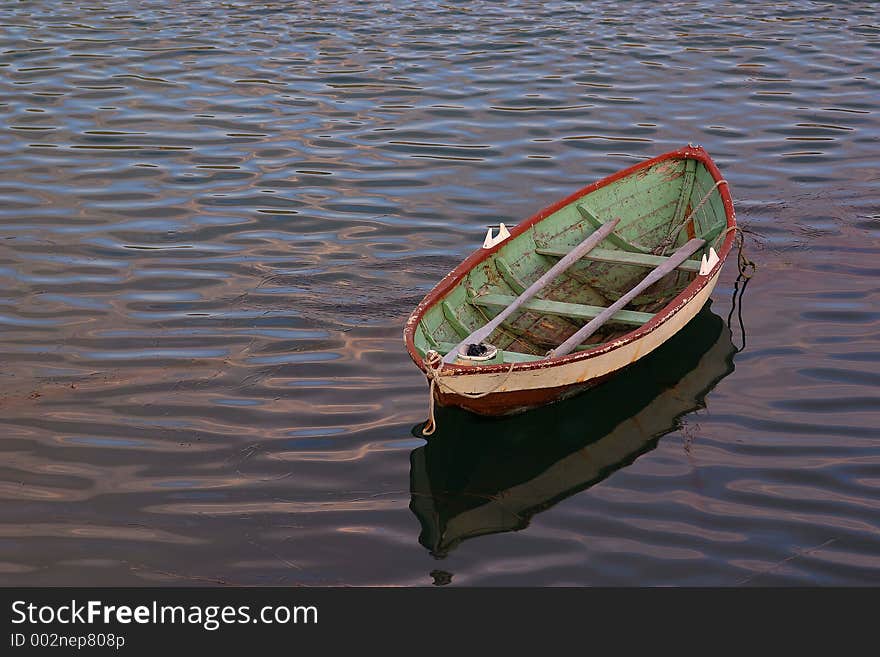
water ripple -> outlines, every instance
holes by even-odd
[[[0,103],[0,285],[0,407],[3,413],[0,534],[0,582],[7,584],[428,584],[439,555],[454,584],[583,585],[877,584],[880,573],[877,496],[880,324],[878,298],[880,31],[870,2],[843,6],[793,2],[753,8],[697,1],[670,12],[659,3],[522,3],[412,6],[353,3],[226,5],[194,0],[183,14],[169,2],[150,2],[133,15],[100,0],[84,11],[61,3],[13,3],[0,7],[0,67],[7,85]],[[512,224],[596,178],[688,142],[704,144],[726,173],[759,270],[743,300],[747,348],[737,355],[718,318],[729,312],[735,272],[728,264],[700,333],[621,384],[618,398],[589,396],[527,419],[490,423],[452,414],[441,417],[442,436],[428,444],[410,433],[426,412],[425,385],[401,347],[401,323],[425,292],[480,243],[486,224]]]

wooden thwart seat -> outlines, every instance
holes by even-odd
[[[558,347],[549,353],[548,358],[557,357],[566,355],[574,350],[624,307],[645,290],[673,271],[683,262],[706,244],[704,239],[695,238],[680,247],[661,265],[652,271],[638,284],[571,336]]]
[[[652,268],[658,267],[668,260],[668,256],[662,256],[621,251],[610,249],[603,249],[595,248],[582,258],[586,260]],[[568,251],[561,248],[545,247],[534,250],[537,254],[555,257],[563,257]],[[683,271],[700,272],[700,262],[692,260],[685,260],[676,268]]]
[[[593,319],[607,309],[603,307],[538,299],[531,299],[520,306],[521,310],[533,311],[537,313],[586,320]],[[610,321],[625,324],[639,326],[649,321],[654,315],[650,313],[624,310],[620,310],[614,314]],[[470,299],[471,304],[484,307],[495,307],[506,308],[517,299],[512,296],[493,294],[487,294]]]
[[[627,252],[647,254],[651,252],[648,248],[630,242],[615,232],[612,232],[603,238],[619,249]],[[588,208],[581,204],[577,204],[577,209],[583,218],[596,230],[608,225],[600,219]]]

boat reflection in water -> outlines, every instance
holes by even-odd
[[[486,419],[455,409],[437,409],[438,430],[426,444],[411,453],[411,509],[421,523],[420,543],[436,557],[444,557],[463,540],[487,534],[518,530],[526,527],[533,515],[598,482],[655,447],[662,436],[678,428],[681,416],[703,407],[704,398],[720,380],[733,371],[734,348],[727,325],[706,305],[686,327],[654,352],[609,381],[577,397],[518,416],[501,419]]]

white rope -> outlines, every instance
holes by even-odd
[[[668,248],[676,241],[681,231],[702,207],[714,191],[722,184],[728,185],[726,179],[719,179],[703,197],[699,203],[676,229],[669,235],[654,249],[654,253],[663,255]]]
[[[512,363],[504,376],[500,378],[496,385],[487,391],[479,393],[471,393],[455,390],[448,383],[441,381],[441,372],[444,364],[441,354],[434,350],[430,350],[425,355],[424,362],[426,369],[426,374],[430,382],[429,389],[429,417],[422,431],[423,436],[429,436],[433,434],[437,427],[435,416],[435,387],[439,386],[441,392],[447,392],[472,399],[479,399],[495,392],[507,381],[516,363]]]

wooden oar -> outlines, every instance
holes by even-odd
[[[453,363],[457,357],[460,348],[464,345],[481,343],[504,321],[520,308],[524,304],[601,242],[611,233],[620,221],[620,218],[615,218],[601,226],[576,247],[562,258],[537,280],[524,291],[521,295],[489,322],[476,330],[458,344],[443,357],[443,363]]]
[[[698,250],[706,244],[705,239],[693,238],[669,256],[667,261],[650,272],[641,282],[570,337],[558,347],[548,354],[548,358],[563,356],[571,352],[593,334],[615,314],[646,289],[673,271]]]

